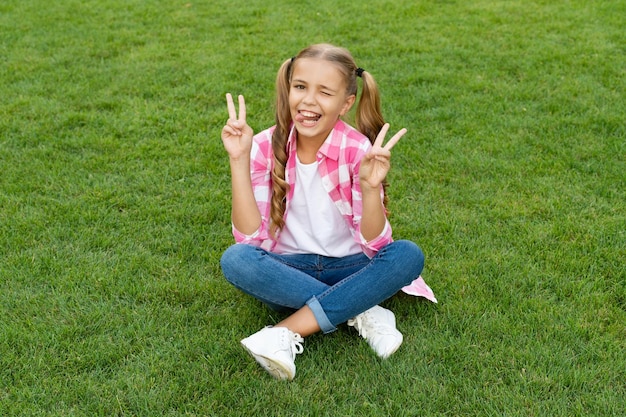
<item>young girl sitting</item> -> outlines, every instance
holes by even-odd
[[[256,135],[246,122],[246,110],[243,96],[238,96],[239,112],[238,116],[231,94],[227,94],[228,120],[222,131],[221,138],[229,156],[232,186],[232,230],[237,243],[226,250],[221,259],[221,266],[226,279],[242,291],[258,299],[273,309],[291,313],[285,319],[242,340],[242,344],[258,363],[276,378],[292,380],[295,375],[295,356],[303,351],[303,338],[319,331],[332,332],[343,322],[354,327],[380,357],[386,358],[398,349],[404,337],[396,328],[394,314],[378,305],[419,277],[424,265],[424,256],[417,244],[404,240],[393,241],[391,228],[386,216],[385,179],[390,167],[390,150],[407,131],[403,128],[383,146],[388,129],[381,114],[379,92],[373,77],[357,65],[348,50],[325,44],[309,46],[282,64],[277,76],[276,125]],[[341,119],[351,108],[357,99],[357,78],[362,78],[362,89],[356,112],[356,130]]]

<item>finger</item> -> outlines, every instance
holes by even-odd
[[[388,123],[385,123],[381,129],[375,141],[373,146],[376,147],[381,147],[388,130],[390,126]]]
[[[391,154],[388,149],[382,148],[377,148],[379,149],[374,149],[368,154],[372,160],[382,161],[385,160],[389,160],[391,156]]]
[[[225,125],[223,128],[222,132],[223,136],[225,134],[228,136],[239,136],[241,135],[240,131],[228,125]]]
[[[229,93],[226,94],[228,112],[229,114],[229,119],[234,120],[238,119],[237,118],[236,111],[233,100],[232,95]]]
[[[246,117],[246,107],[244,98],[243,94],[238,96],[239,106],[239,119],[237,119],[245,125]]]
[[[407,129],[403,128],[392,137],[387,143],[384,147],[385,150],[390,151],[400,139],[407,131]]]
[[[236,120],[231,120],[229,119],[225,126],[226,127],[227,127],[232,131],[234,135],[240,136],[242,134],[241,127],[240,125],[239,127],[239,122]]]

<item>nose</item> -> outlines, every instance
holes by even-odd
[[[311,89],[307,89],[302,101],[305,104],[311,104],[309,105],[315,104],[315,92]]]

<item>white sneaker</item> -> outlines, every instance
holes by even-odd
[[[349,320],[347,324],[356,328],[361,336],[367,341],[370,346],[381,358],[385,359],[395,352],[400,346],[403,340],[403,336],[396,328],[395,316],[392,311],[383,308],[377,305]]]
[[[295,362],[295,355],[303,352],[303,348],[302,344],[304,340],[299,334],[295,333],[284,327],[274,327],[268,326],[241,341],[243,346],[254,358],[258,363],[274,377],[281,380],[293,380],[296,371]]]

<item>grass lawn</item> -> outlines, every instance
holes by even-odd
[[[2,0],[0,8],[0,416],[626,416],[626,25],[626,1],[523,1],[519,0],[315,2],[217,0],[179,1],[137,0]],[[293,383],[277,382],[265,373],[240,346],[239,340],[281,317],[227,284],[219,268],[219,255],[231,244],[229,170],[219,133],[227,116],[224,93],[245,94],[250,124],[256,132],[271,125],[275,74],[280,63],[310,43],[331,42],[351,49],[359,65],[374,74],[382,91],[384,114],[395,130],[406,126],[410,131],[394,149],[389,193],[394,237],[415,240],[426,253],[425,279],[435,291],[439,305],[400,294],[384,303],[394,311],[406,342],[386,361],[378,359],[352,329],[342,326],[336,333],[308,337]]]

